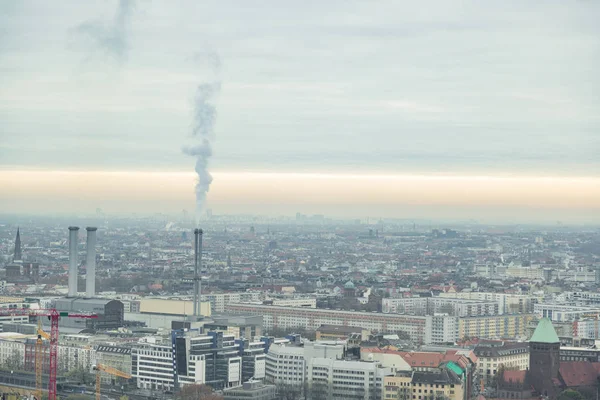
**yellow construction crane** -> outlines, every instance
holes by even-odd
[[[104,372],[109,374],[115,376],[128,379],[132,378],[130,374],[123,372],[115,368],[101,364],[96,364],[93,368],[96,372],[96,400],[101,400],[101,373]]]
[[[43,387],[42,378],[44,358],[43,338],[47,340],[50,340],[50,335],[43,331],[42,326],[42,321],[40,317],[38,317],[37,330],[37,339],[35,349],[35,362],[36,384],[36,397],[38,400],[42,400],[42,395]]]

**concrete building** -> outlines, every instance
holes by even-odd
[[[263,319],[263,325],[266,331],[272,328],[292,329],[297,327],[301,327],[308,330],[315,330],[322,325],[359,326],[370,331],[383,332],[405,332],[417,343],[423,343],[426,330],[426,316],[408,316],[404,315],[347,311],[323,309],[313,309],[247,304],[231,304],[226,307],[228,312],[234,314],[261,315]]]
[[[60,321],[61,326],[80,329],[101,330],[106,330],[115,329],[123,326],[124,318],[123,304],[117,300],[94,299],[72,298],[62,298],[54,300],[54,306],[58,311],[67,312],[74,312],[95,313],[99,317],[91,319],[63,318]]]
[[[303,346],[298,346],[287,344],[278,344],[270,346],[266,356],[266,373],[265,377],[266,381],[275,383],[298,384],[304,383],[307,379],[307,372],[311,360],[319,358],[336,359],[341,359],[344,355],[344,344],[337,342],[305,342]]]
[[[426,324],[427,328],[425,332],[425,338],[424,343],[428,344],[443,343],[453,343],[459,339],[459,317],[444,315],[436,315],[430,316],[426,316]]]
[[[211,318],[212,322],[207,322],[203,325],[205,330],[216,330],[225,332],[225,333],[234,335],[235,339],[245,338],[250,340],[261,337],[263,333],[262,325],[263,325],[262,317],[254,315],[250,316],[232,315],[230,316],[220,316]]]
[[[202,301],[206,301],[210,303],[211,310],[215,313],[221,313],[225,311],[225,307],[231,303],[251,303],[262,302],[264,299],[264,295],[262,292],[254,291],[248,292],[235,292],[217,293],[203,294],[201,297]]]
[[[357,334],[360,341],[364,341],[368,340],[371,333],[369,330],[359,327],[348,326],[330,325],[321,325],[316,331],[316,341],[327,340],[347,340],[355,336],[352,334]]]
[[[382,301],[382,311],[385,313],[394,313],[414,315],[434,315],[440,313],[461,317],[472,316],[499,315],[499,303],[493,300],[484,300],[478,299],[474,300],[468,299],[461,299],[449,297],[409,297],[407,298],[384,298]]]
[[[244,382],[242,386],[225,389],[223,392],[223,400],[275,400],[277,397],[276,385],[265,384],[259,381],[252,381],[250,382]]]
[[[447,293],[440,293],[439,297],[486,301],[493,301],[498,303],[498,313],[501,314],[528,313],[532,313],[534,310],[534,306],[539,300],[536,296],[507,293],[487,292],[449,292]]]
[[[582,317],[594,315],[596,316],[600,316],[600,306],[596,305],[577,306],[573,304],[561,303],[540,303],[535,305],[534,311],[539,318],[547,318],[554,322],[571,322]]]
[[[0,309],[13,309],[28,308],[29,304],[24,302],[23,298],[16,297],[0,296]],[[22,323],[29,323],[29,315],[0,315],[0,332],[4,331],[3,330],[3,322]]]
[[[530,321],[534,319],[536,315],[530,314],[519,314],[515,315],[503,315],[495,316],[473,317],[460,318],[458,322],[459,326],[458,332],[459,338],[475,338],[473,337],[492,339],[522,339],[526,338],[527,332],[527,327]]]
[[[263,302],[263,304],[279,306],[288,307],[316,308],[316,298],[307,298],[300,297],[296,298],[280,298],[268,299]]]
[[[318,390],[323,392],[324,398],[329,399],[353,399],[360,400],[381,399],[383,392],[384,378],[393,374],[391,368],[382,367],[380,363],[376,361],[355,361],[341,360],[326,358],[316,358],[309,361],[308,370],[308,384],[309,390]]]

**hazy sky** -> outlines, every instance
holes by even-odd
[[[6,181],[14,178],[10,171],[37,170],[156,171],[193,172],[194,160],[180,151],[192,129],[192,100],[197,84],[218,79],[223,83],[218,100],[211,170],[229,173],[240,171],[412,175],[456,175],[600,177],[600,2],[591,0],[471,1],[280,1],[138,1],[130,8],[116,1],[0,1],[0,164]],[[599,190],[598,180],[590,180],[580,190]],[[519,183],[503,182],[505,191],[518,189]],[[10,197],[2,197],[3,204],[10,206]],[[585,210],[598,212],[597,206]]]

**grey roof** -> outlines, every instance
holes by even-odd
[[[122,303],[118,300],[102,299],[66,298],[55,299],[55,306],[57,310],[62,311],[70,311],[93,312],[104,312],[104,308],[110,303],[121,303],[122,307]]]
[[[120,354],[130,354],[131,352],[131,348],[103,345],[99,345],[96,349],[97,352],[111,353]]]
[[[446,370],[442,370],[438,372],[422,371],[414,371],[412,379],[413,383],[440,384],[461,384],[461,379],[454,372]]]

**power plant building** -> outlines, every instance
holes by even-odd
[[[117,300],[99,299],[67,298],[55,299],[55,308],[60,312],[75,312],[92,313],[97,314],[98,318],[87,319],[69,318],[62,318],[60,321],[60,326],[71,328],[98,330],[104,330],[115,329],[123,326],[124,320],[124,308],[123,303]]]

